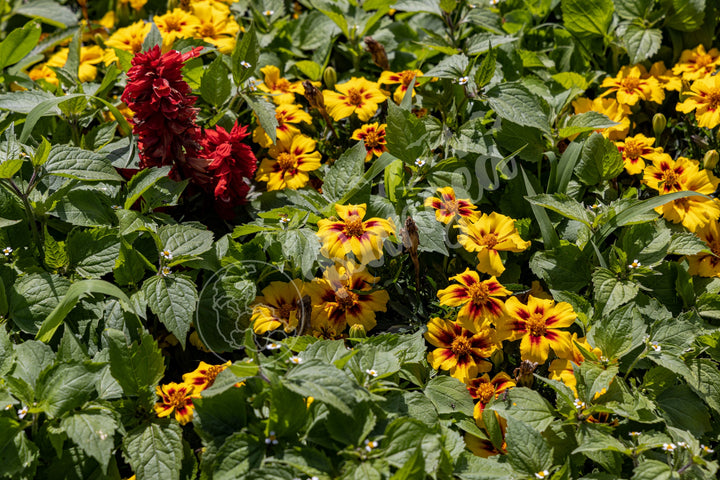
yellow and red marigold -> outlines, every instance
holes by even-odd
[[[720,225],[716,219],[699,228],[695,232],[706,244],[710,251],[697,254],[688,257],[689,267],[689,274],[705,277],[720,277]]]
[[[466,220],[470,222],[475,221],[478,217],[477,207],[468,199],[457,199],[454,189],[450,186],[439,188],[438,191],[439,197],[429,197],[425,199],[424,206],[434,208],[436,219],[442,223],[447,224],[454,220]]]
[[[385,239],[395,234],[395,226],[392,219],[383,219],[376,217],[363,221],[366,211],[366,204],[358,205],[336,205],[335,209],[340,220],[324,219],[318,221],[318,230],[317,234],[322,244],[321,254],[336,261],[342,260],[351,253],[359,263],[365,264],[382,257],[383,243]]]
[[[344,265],[336,265],[325,270],[323,279],[315,279],[305,287],[313,304],[312,319],[313,330],[333,331],[333,335],[337,335],[344,330],[346,325],[362,325],[367,332],[376,326],[375,312],[386,312],[386,305],[389,300],[389,294],[384,290],[376,290],[375,285],[380,279],[371,275],[366,269],[347,261]]]
[[[410,84],[414,78],[422,76],[424,74],[419,70],[406,70],[397,73],[389,71],[384,71],[379,78],[378,83],[387,85],[392,84],[400,84],[395,91],[393,95],[393,98],[396,103],[401,103],[408,89]],[[415,98],[415,92],[413,88],[411,95]]]
[[[602,357],[602,352],[599,348],[591,346],[585,337],[578,338],[576,333],[573,333],[571,338],[572,348],[569,355],[564,358],[558,358],[553,360],[549,367],[550,379],[561,381],[573,391],[577,398],[577,390],[576,388],[577,380],[574,373],[574,365],[580,365],[585,361],[585,357],[576,345],[576,343],[581,345],[586,351],[591,352],[598,358]]]
[[[386,100],[385,96],[381,91],[376,83],[368,81],[364,78],[352,77],[349,81],[335,86],[337,91],[324,90],[323,93],[325,106],[330,116],[336,121],[349,117],[355,113],[361,121],[366,122],[377,113],[378,106]]]
[[[493,211],[490,215],[484,214],[473,222],[463,222],[458,226],[461,232],[458,236],[458,241],[468,252],[477,252],[478,264],[477,269],[481,272],[496,276],[501,274],[505,269],[499,251],[521,252],[530,246],[530,242],[522,240],[515,228],[513,219]]]
[[[315,150],[316,142],[312,139],[304,135],[296,135],[290,140],[279,141],[267,151],[271,158],[263,159],[257,172],[256,180],[267,182],[267,191],[287,189],[295,190],[304,187],[309,181],[309,172],[316,170],[320,167],[321,153]]]
[[[625,138],[629,132],[630,124],[629,116],[631,112],[629,105],[621,104],[613,98],[599,97],[593,100],[581,97],[574,101],[572,105],[576,114],[584,113],[590,111],[594,111],[605,115],[611,120],[619,124],[617,125],[599,130],[602,135],[611,140],[621,140]]]
[[[354,131],[351,138],[355,140],[363,140],[367,152],[365,160],[366,162],[371,160],[374,156],[379,157],[382,153],[387,151],[385,134],[386,136],[386,124],[379,124],[377,122],[364,125]]]
[[[272,99],[276,104],[295,103],[295,94],[303,95],[305,91],[301,82],[291,82],[280,76],[280,71],[275,65],[267,65],[259,70],[264,74],[264,82],[257,87],[263,91],[272,95]]]
[[[193,372],[187,373],[183,375],[183,384],[194,386],[194,392],[199,392],[212,386],[218,374],[231,365],[230,361],[220,365],[211,365],[201,361],[197,368]]]
[[[479,373],[489,372],[493,365],[487,360],[498,347],[498,342],[494,330],[488,327],[477,329],[470,329],[463,327],[460,323],[439,318],[433,318],[427,326],[428,330],[425,334],[426,340],[436,348],[428,353],[428,362],[434,369],[450,371],[450,375],[464,382],[469,379],[476,377]]]
[[[504,315],[504,302],[496,297],[504,297],[513,294],[500,284],[494,276],[487,280],[481,281],[477,272],[467,269],[462,273],[454,276],[449,279],[459,282],[437,292],[441,305],[454,307],[461,306],[458,316],[458,321],[469,328],[473,325],[476,329],[490,324],[494,324]]]
[[[507,390],[516,386],[515,380],[514,382],[507,373],[500,372],[491,379],[487,373],[482,376],[466,381],[467,388],[472,398],[477,401],[474,408],[474,418],[479,426],[483,425],[482,415],[485,407],[489,402]]]
[[[278,123],[276,130],[276,142],[282,142],[286,143],[290,142],[293,137],[300,134],[300,130],[294,125],[302,122],[308,124],[312,123],[312,117],[299,106],[292,104],[280,104],[275,108],[276,112],[275,116]],[[265,148],[269,147],[273,144],[270,138],[262,127],[259,124],[253,132],[253,141]]]
[[[297,278],[290,282],[273,281],[261,291],[262,295],[256,297],[253,308],[251,320],[255,333],[262,334],[281,328],[286,332],[291,332],[297,328],[300,313],[300,304],[304,288],[303,282]]]
[[[164,417],[168,416],[174,412],[175,419],[183,426],[193,419],[193,406],[192,399],[199,396],[195,391],[195,386],[183,383],[179,384],[175,383],[168,384],[156,387],[156,393],[160,398],[160,402],[155,403],[154,410],[159,417]]]
[[[180,8],[176,8],[161,16],[154,16],[154,22],[161,34],[163,39],[163,51],[168,51],[175,41],[180,38],[190,38],[195,35],[200,24],[199,20],[196,17]]]
[[[665,95],[657,79],[653,77],[643,78],[643,71],[637,66],[624,66],[620,70],[615,78],[609,77],[602,82],[601,88],[609,88],[600,97],[604,97],[612,93],[616,93],[616,99],[620,104],[635,105],[639,100],[650,101],[657,103],[662,103]]]
[[[648,159],[652,160],[659,157],[662,152],[662,148],[652,148],[656,138],[648,138],[641,134],[632,137],[626,138],[624,142],[616,142],[618,149],[622,156],[625,168],[628,174],[633,175],[641,173],[645,167],[644,159]]]
[[[551,347],[558,357],[566,357],[572,353],[571,333],[559,329],[571,326],[577,317],[570,304],[563,302],[557,304],[552,300],[537,299],[530,294],[527,305],[522,304],[517,297],[512,297],[506,301],[506,309],[507,315],[498,327],[498,339],[514,341],[521,338],[520,350],[521,358],[532,362],[543,363],[547,360]]]
[[[696,80],[708,76],[715,71],[720,63],[720,51],[714,47],[710,51],[706,51],[704,45],[698,45],[694,50],[684,50],[678,62],[673,68],[674,75],[681,75],[684,80]]]
[[[713,128],[720,124],[720,76],[716,75],[696,80],[691,86],[687,98],[683,102],[676,105],[676,110],[687,114],[695,110],[695,117],[697,122],[700,127]]]

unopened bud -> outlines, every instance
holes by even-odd
[[[364,37],[364,42],[366,45],[368,50],[371,54],[373,58],[373,62],[384,71],[390,70],[390,68],[386,52],[384,46],[369,36]]]
[[[538,363],[527,361],[529,360],[523,360],[518,368],[514,370],[515,381],[517,386],[531,387],[534,381],[534,377],[533,374],[538,365]]]
[[[327,89],[333,90],[337,81],[337,72],[332,66],[328,66],[323,73],[323,80]]]
[[[720,158],[720,154],[714,149],[713,149],[706,152],[703,158],[703,168],[709,170],[714,169],[718,162]]]
[[[325,110],[324,103],[323,93],[308,80],[304,80],[302,84],[304,88],[304,95],[308,101],[309,105],[313,108],[323,111]]]
[[[652,121],[653,129],[655,136],[658,139],[665,129],[667,124],[667,120],[665,116],[661,113],[656,113],[653,117]]]
[[[366,338],[367,334],[365,328],[362,324],[355,324],[350,326],[348,336],[352,339],[359,339]]]

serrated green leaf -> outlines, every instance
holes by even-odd
[[[549,195],[543,194],[527,197],[525,197],[531,204],[545,207],[566,217],[580,222],[591,228],[591,219],[590,214],[583,204],[562,193]]]
[[[589,132],[594,130],[608,128],[618,124],[618,123],[611,120],[605,115],[598,112],[591,111],[570,116],[564,127],[559,129],[558,134],[561,138],[565,138],[582,133]]]
[[[461,413],[471,417],[473,414],[474,403],[467,389],[466,385],[455,378],[447,376],[439,376],[432,379],[427,385],[424,391],[425,395],[432,401],[436,409],[439,414],[446,414]]]
[[[507,454],[508,463],[517,470],[532,476],[549,468],[552,463],[552,451],[547,442],[540,433],[525,423],[510,416],[507,420],[507,430],[506,437],[508,456]]]
[[[278,125],[275,108],[273,104],[261,96],[257,95],[249,95],[241,94],[242,98],[246,101],[248,105],[256,116],[260,125],[268,136],[269,136],[272,143],[276,142],[277,129]]]
[[[57,242],[50,234],[45,225],[44,240],[44,261],[46,266],[50,269],[56,271],[69,265],[69,256],[64,246]]]
[[[493,77],[496,71],[497,51],[492,49],[491,49],[483,59],[475,75],[475,82],[478,88],[482,88],[489,84]]]
[[[588,335],[589,342],[602,350],[604,356],[610,359],[620,358],[639,345],[644,341],[645,325],[634,306],[631,305],[617,309],[608,315],[602,315],[594,324]]]
[[[104,365],[97,363],[87,362],[83,363],[59,363],[41,373],[37,381],[36,394],[38,401],[37,407],[46,413],[52,418],[60,416],[65,413],[78,407],[87,401],[95,391],[95,386],[98,374]]]
[[[145,423],[128,432],[123,441],[123,454],[139,480],[161,479],[168,480],[179,480],[183,457],[182,434],[180,426],[176,423],[156,423]]]
[[[578,164],[576,165],[575,172],[579,180],[587,185],[595,185],[603,181],[608,180],[617,176],[624,170],[624,166],[621,155],[613,142],[605,138],[601,134],[595,133],[588,138],[584,144]]]
[[[146,280],[142,288],[151,310],[178,340],[184,348],[187,335],[193,320],[198,300],[196,284],[183,275],[162,276],[157,275]]]
[[[56,145],[51,150],[47,161],[45,167],[46,172],[51,175],[66,177],[86,181],[121,181],[122,177],[117,172],[108,159],[102,155],[91,151],[85,150],[67,145]]]
[[[97,460],[103,472],[107,472],[107,469],[114,445],[114,441],[113,436],[117,428],[117,424],[113,417],[98,411],[90,413],[78,412],[62,419],[60,426],[67,434],[70,439],[74,442],[89,456]]]
[[[125,335],[119,330],[107,329],[104,334],[108,342],[110,365],[110,370],[113,377],[120,385],[127,396],[138,396],[150,401],[150,406],[155,398],[154,391],[155,387],[163,376],[165,371],[163,356],[152,336],[146,333],[141,336],[141,341],[129,345]]]
[[[608,31],[611,24],[614,7],[612,0],[562,0],[561,5],[563,21],[564,25],[569,31],[581,37],[603,37],[607,35]]]
[[[488,90],[486,94],[489,105],[499,117],[522,126],[537,128],[544,133],[550,134],[549,108],[543,100],[531,92],[519,82],[507,82],[495,86]]]
[[[232,63],[232,74],[234,79],[235,85],[239,86],[250,77],[258,66],[258,62],[260,53],[260,46],[257,37],[255,25],[251,24],[245,32],[239,31],[234,50],[231,55]],[[246,68],[244,65],[250,65]]]
[[[70,287],[70,283],[66,278],[45,273],[31,273],[19,278],[11,288],[9,298],[10,319],[24,332],[34,334],[38,331],[42,322],[52,313]]]
[[[211,231],[180,224],[181,225],[167,225],[163,226],[158,229],[158,236],[161,242],[160,250],[169,250],[172,254],[174,259],[183,256],[197,256],[207,251],[212,248],[213,234]]]
[[[655,28],[645,28],[634,23],[628,26],[623,37],[627,52],[630,59],[630,63],[634,64],[650,58],[657,53],[660,48],[662,41],[662,30]]]
[[[103,227],[90,230],[73,230],[67,238],[66,245],[70,264],[78,274],[86,278],[99,278],[108,273],[113,269],[120,250],[120,240],[115,231]]]
[[[230,98],[231,88],[231,83],[228,77],[229,73],[224,61],[222,57],[218,56],[206,69],[201,80],[200,92],[203,99],[216,107],[221,105]]]
[[[146,168],[141,170],[128,181],[127,186],[128,194],[124,204],[125,209],[131,209],[135,202],[139,200],[145,192],[146,192],[156,183],[161,179],[167,176],[171,168],[169,165],[164,167],[154,168]]]

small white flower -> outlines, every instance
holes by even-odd
[[[418,158],[415,161],[415,165],[418,167],[423,167],[426,163],[426,161],[424,159]]]
[[[581,410],[579,409],[583,409],[586,407],[586,403],[582,401],[578,398],[577,397],[574,401],[574,405],[576,409]]]
[[[631,269],[636,269],[640,267],[641,265],[641,264],[636,258],[632,263],[628,265],[628,268]]]
[[[627,434],[632,437],[637,437],[641,435],[641,432],[636,431],[632,431]]]
[[[673,452],[677,447],[674,443],[663,443],[662,449],[665,451],[669,452]]]
[[[653,341],[650,346],[654,351],[659,352],[661,351],[661,347],[658,342],[654,341]]]
[[[462,76],[464,77],[459,77],[457,81],[459,85],[464,85],[468,83],[469,79],[469,77],[467,76]]]
[[[98,431],[97,433],[101,440],[106,440],[108,436],[108,434],[102,431]]]
[[[163,277],[165,277],[169,276],[172,272],[172,271],[169,267],[165,266],[164,265],[161,269],[161,272],[160,272]]]
[[[710,448],[711,447],[706,446],[703,444],[701,444],[700,447],[704,452],[710,454],[710,453],[714,453],[714,449]]]
[[[9,405],[6,405],[4,409],[7,411],[11,409],[12,409],[13,405],[11,404],[7,404]]]
[[[288,362],[295,364],[301,364],[302,362],[302,358],[298,356],[291,356],[288,360]]]
[[[369,452],[378,447],[379,443],[378,441],[374,441],[368,440],[366,439],[364,443],[365,443],[365,450]]]
[[[604,363],[608,362],[609,360],[606,356],[602,355],[600,357],[600,361]]]
[[[112,205],[111,204],[111,208],[114,210],[119,210],[122,208],[118,205],[114,205],[116,204]]]
[[[274,13],[274,11],[272,10],[266,10],[262,13],[266,16],[272,16]]]
[[[274,350],[279,349],[283,346],[281,344],[275,343],[273,342],[267,345],[266,344],[266,349],[269,350]]]
[[[243,60],[243,61],[240,62],[240,65],[246,69],[251,68],[252,65],[248,62]]]
[[[10,247],[6,247],[3,249],[3,253],[5,256],[9,256],[13,251],[14,250]]]
[[[378,376],[378,372],[376,370],[372,369],[366,369],[366,372],[369,376],[374,377]]]
[[[588,207],[592,210],[596,210],[600,208],[600,205],[597,203],[595,203],[589,206],[591,207]]]
[[[496,6],[499,2],[499,0],[490,0],[489,2],[491,6]]]
[[[549,476],[550,474],[548,470],[543,470],[543,471],[535,473],[535,477],[539,479],[543,479]]]
[[[681,441],[677,443],[677,446],[683,448],[687,448],[688,446],[686,442],[682,441]]]
[[[173,255],[171,251],[167,249],[165,249],[161,251],[160,255],[163,259],[167,260],[171,260],[173,257]]]
[[[281,214],[279,218],[279,222],[282,224],[286,224],[290,222],[290,218],[286,215],[285,214]]]
[[[269,445],[269,444],[276,445],[278,444],[278,440],[277,439],[274,431],[270,431],[269,434],[269,436],[265,438],[265,443]]]
[[[17,411],[18,416],[21,420],[22,419],[27,415],[28,411],[29,410],[27,406],[23,406],[20,410]]]

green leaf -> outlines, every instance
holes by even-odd
[[[645,28],[641,25],[634,23],[628,26],[623,37],[626,49],[628,53],[630,63],[634,64],[650,58],[658,52],[662,42],[662,30],[655,28]]]
[[[611,120],[605,115],[598,112],[590,111],[583,113],[570,116],[567,121],[564,127],[559,129],[558,134],[561,138],[565,138],[582,133],[588,132],[599,129],[608,128],[618,124],[618,123]]]
[[[706,6],[706,0],[671,0],[672,7],[666,20],[665,25],[668,27],[685,32],[692,32],[702,27],[705,18]]]
[[[667,254],[684,255],[694,255],[709,250],[708,245],[696,235],[690,232],[678,232],[672,234],[670,243]]]
[[[37,407],[46,413],[52,418],[57,417],[80,406],[90,399],[91,395],[95,392],[95,386],[99,371],[103,368],[103,364],[86,362],[84,363],[59,363],[41,373],[38,379],[36,388],[38,403]]]
[[[536,252],[530,259],[529,266],[533,273],[547,282],[550,288],[557,290],[565,290],[578,291],[591,282],[590,265],[587,258],[579,248],[573,244],[563,244],[556,248],[549,250]]]
[[[695,437],[701,437],[705,432],[709,431],[710,421],[710,416],[708,411],[701,399],[686,385],[678,385],[669,388],[660,393],[656,400],[657,405],[668,424],[681,429],[690,431]]]
[[[232,63],[232,74],[234,79],[235,85],[239,86],[253,74],[257,67],[260,54],[260,47],[256,33],[255,25],[251,24],[245,32],[239,31],[235,47],[231,55]],[[242,62],[251,65],[246,68]]]
[[[632,480],[668,480],[680,477],[674,476],[672,469],[668,463],[650,459],[646,459],[638,464],[634,469],[633,472]]]
[[[37,332],[41,324],[54,310],[70,287],[70,283],[66,278],[46,273],[31,273],[19,278],[12,287],[10,291],[9,301],[10,317],[23,332],[33,334]]]
[[[44,240],[44,261],[46,266],[51,270],[56,271],[69,265],[69,256],[64,246],[59,243],[52,237],[47,229],[45,225]]]
[[[302,273],[306,278],[311,278],[313,273],[313,268],[320,251],[320,245],[316,232],[308,228],[302,228],[298,229],[292,229],[278,232],[277,239],[282,248],[283,254],[288,262],[292,265],[299,266]]]
[[[70,264],[78,274],[86,278],[99,278],[108,273],[113,269],[120,250],[120,240],[115,230],[103,228],[97,228],[89,230],[73,230],[68,236],[66,243]]]
[[[111,209],[108,204],[108,197],[99,191],[87,190],[71,190],[59,198],[50,213],[64,221],[74,225],[90,227],[112,225],[114,221],[114,216]]]
[[[439,414],[451,414],[459,412],[471,417],[473,414],[474,403],[464,383],[450,376],[437,376],[428,383],[424,391],[425,395],[430,399],[435,406]]]
[[[312,396],[315,400],[325,404],[348,416],[352,415],[352,406],[357,402],[356,397],[358,388],[350,379],[345,372],[331,365],[324,364],[318,360],[313,359],[290,368],[285,376],[285,386],[291,390],[305,397]]]
[[[593,274],[594,295],[596,302],[604,306],[603,311],[606,314],[623,305],[633,300],[637,295],[640,288],[639,284],[631,279],[624,280],[618,278],[617,274],[605,268],[597,268]]]
[[[163,276],[157,275],[144,281],[142,288],[151,310],[167,328],[178,340],[184,348],[187,335],[194,317],[196,306],[198,302],[198,295],[195,283],[186,277],[179,275]]]
[[[193,424],[195,428],[216,438],[224,438],[242,430],[247,424],[247,413],[244,405],[246,401],[245,394],[242,389],[233,387],[217,395],[207,396],[203,393],[203,397],[193,400],[194,411]],[[275,407],[282,408],[282,404]]]
[[[556,232],[546,212],[540,207],[534,205],[530,205],[533,213],[538,222],[546,249],[555,248],[560,247],[560,241]],[[523,168],[520,167],[528,196],[532,196],[536,195],[534,188]]]
[[[18,140],[22,143],[25,143],[28,139],[37,122],[50,111],[56,111],[59,113],[57,106],[62,103],[67,101],[86,96],[85,94],[69,94],[59,97],[54,97],[37,104],[27,115],[23,129]],[[69,149],[73,147],[65,147]]]
[[[22,4],[14,8],[14,13],[40,19],[43,22],[57,27],[64,28],[77,25],[78,21],[76,15],[69,7],[61,5],[53,0],[35,0]]]
[[[499,413],[501,417],[506,418],[511,415],[516,419],[524,422],[531,427],[541,432],[545,430],[552,422],[555,418],[555,413],[553,407],[537,392],[528,388],[523,387],[519,387],[508,390],[506,394],[503,394],[497,399],[488,405],[489,408]]]
[[[620,17],[626,20],[634,20],[638,18],[646,18],[654,3],[654,0],[616,0],[614,1],[616,12]]]
[[[264,454],[264,448],[258,439],[251,436],[247,433],[238,432],[227,438],[222,447],[218,450],[215,467],[211,478],[219,480],[235,480],[239,478],[243,478],[252,471],[260,467]]]
[[[532,204],[542,206],[558,213],[565,217],[581,222],[590,228],[592,220],[590,214],[583,204],[571,198],[565,194],[559,193],[551,195],[543,194],[537,195],[530,197],[524,197]]]
[[[426,129],[424,125],[412,112],[405,110],[394,104],[394,102],[388,102],[388,111],[386,133],[387,146],[389,153],[396,157],[401,159],[406,163],[413,165],[416,159],[425,155],[428,149],[425,139],[426,137]]]
[[[418,230],[419,240],[418,252],[433,252],[448,255],[446,239],[446,232],[443,224],[436,220],[434,212],[425,210],[415,212],[412,216]]]
[[[116,286],[103,280],[94,279],[96,280],[82,280],[70,285],[62,299],[47,316],[43,322],[36,335],[36,339],[46,342],[50,341],[56,330],[80,299],[81,296],[92,293],[97,293],[111,296],[121,300],[123,307],[129,311],[133,311],[132,303],[125,293]]]
[[[122,177],[117,172],[108,159],[102,155],[91,151],[85,150],[67,145],[57,145],[52,148],[45,166],[46,172],[51,175],[66,177],[86,181],[122,181]]]
[[[426,72],[424,76],[431,77],[444,78],[456,80],[464,75],[468,67],[469,60],[465,54],[456,54],[447,56]]]
[[[410,480],[418,478],[425,478],[425,469],[424,454],[422,449],[418,447],[415,452],[395,474],[389,480]]]
[[[123,441],[123,454],[139,480],[153,479],[180,480],[180,470],[183,458],[182,431],[178,423],[161,422],[143,424],[128,432]]]
[[[552,450],[541,434],[527,424],[512,417],[508,417],[506,438],[508,455],[507,456],[508,463],[517,470],[533,476],[537,473],[547,469],[552,465]]]
[[[207,68],[204,73],[201,81],[200,92],[203,99],[216,107],[221,105],[229,99],[231,91],[231,83],[228,77],[228,71],[222,56],[218,56]]]
[[[425,471],[429,473],[435,472],[440,464],[442,457],[445,453],[437,427],[432,428],[418,420],[407,418],[398,418],[389,424],[385,431],[385,437],[382,441],[382,445],[385,455],[385,459],[392,465],[401,468],[411,459],[417,449],[424,451]]]
[[[613,142],[605,138],[600,134],[594,133],[584,143],[580,159],[575,169],[575,173],[580,181],[587,185],[595,185],[603,181],[608,180],[617,176],[624,170],[624,166],[621,155]]]
[[[108,343],[110,362],[110,370],[113,377],[121,386],[125,395],[143,397],[152,404],[155,398],[154,389],[163,376],[165,371],[163,356],[152,336],[147,333],[143,333],[139,342],[134,342],[129,345],[124,334],[120,330],[107,329],[104,334]]]
[[[51,145],[49,141],[44,137],[42,137],[42,141],[40,143],[31,159],[33,166],[37,167],[41,166],[45,164],[49,158],[49,154],[51,150]]]
[[[344,152],[336,162],[331,166],[326,175],[323,184],[323,193],[331,203],[337,203],[364,173],[364,169],[366,150],[363,142],[361,140]]]
[[[168,174],[171,168],[169,165],[164,167],[154,168],[146,168],[141,170],[130,179],[127,184],[127,188],[128,194],[124,204],[124,209],[131,209],[135,202],[139,200],[142,196],[147,191],[162,178],[167,177]]]
[[[60,426],[67,434],[70,439],[74,442],[89,456],[97,460],[102,470],[106,473],[114,445],[114,433],[117,428],[117,424],[113,417],[98,411],[90,413],[78,412],[62,419]]]
[[[22,167],[24,160],[21,158],[15,158],[6,160],[0,164],[0,179],[9,179],[13,177]]]
[[[37,44],[41,34],[42,29],[38,22],[29,22],[24,27],[15,29],[7,35],[7,36],[0,44],[0,70],[17,63],[30,53]]]
[[[210,230],[204,230],[186,225],[166,225],[158,228],[158,236],[161,242],[161,250],[169,250],[172,254],[174,259],[181,256],[196,256],[206,252],[212,248],[213,234]]]
[[[242,94],[241,96],[246,102],[258,119],[259,124],[270,138],[273,144],[276,142],[276,138],[278,123],[274,104],[270,102],[263,97],[258,95],[248,95]]]
[[[14,369],[10,378],[16,378],[21,380],[34,389],[40,373],[54,363],[55,355],[51,347],[40,342],[29,340],[14,346],[14,351],[16,358]]]
[[[141,254],[125,241],[123,241],[113,268],[113,273],[115,281],[118,285],[139,284],[143,277],[145,272],[145,262]]]
[[[562,0],[561,3],[563,22],[566,28],[572,33],[582,38],[596,36],[605,37],[611,24],[614,7],[612,0]]]
[[[594,321],[593,327],[588,334],[588,341],[602,350],[604,356],[610,359],[619,359],[638,346],[643,343],[646,327],[633,304],[616,310],[607,315],[603,315],[598,319]]]
[[[491,49],[483,59],[475,75],[475,82],[478,88],[482,88],[489,84],[495,74],[497,59],[497,50]]]
[[[550,134],[549,109],[545,101],[529,91],[526,87],[517,82],[507,82],[495,86],[487,91],[487,99],[490,106],[499,117],[522,126],[537,128],[544,133]]]

